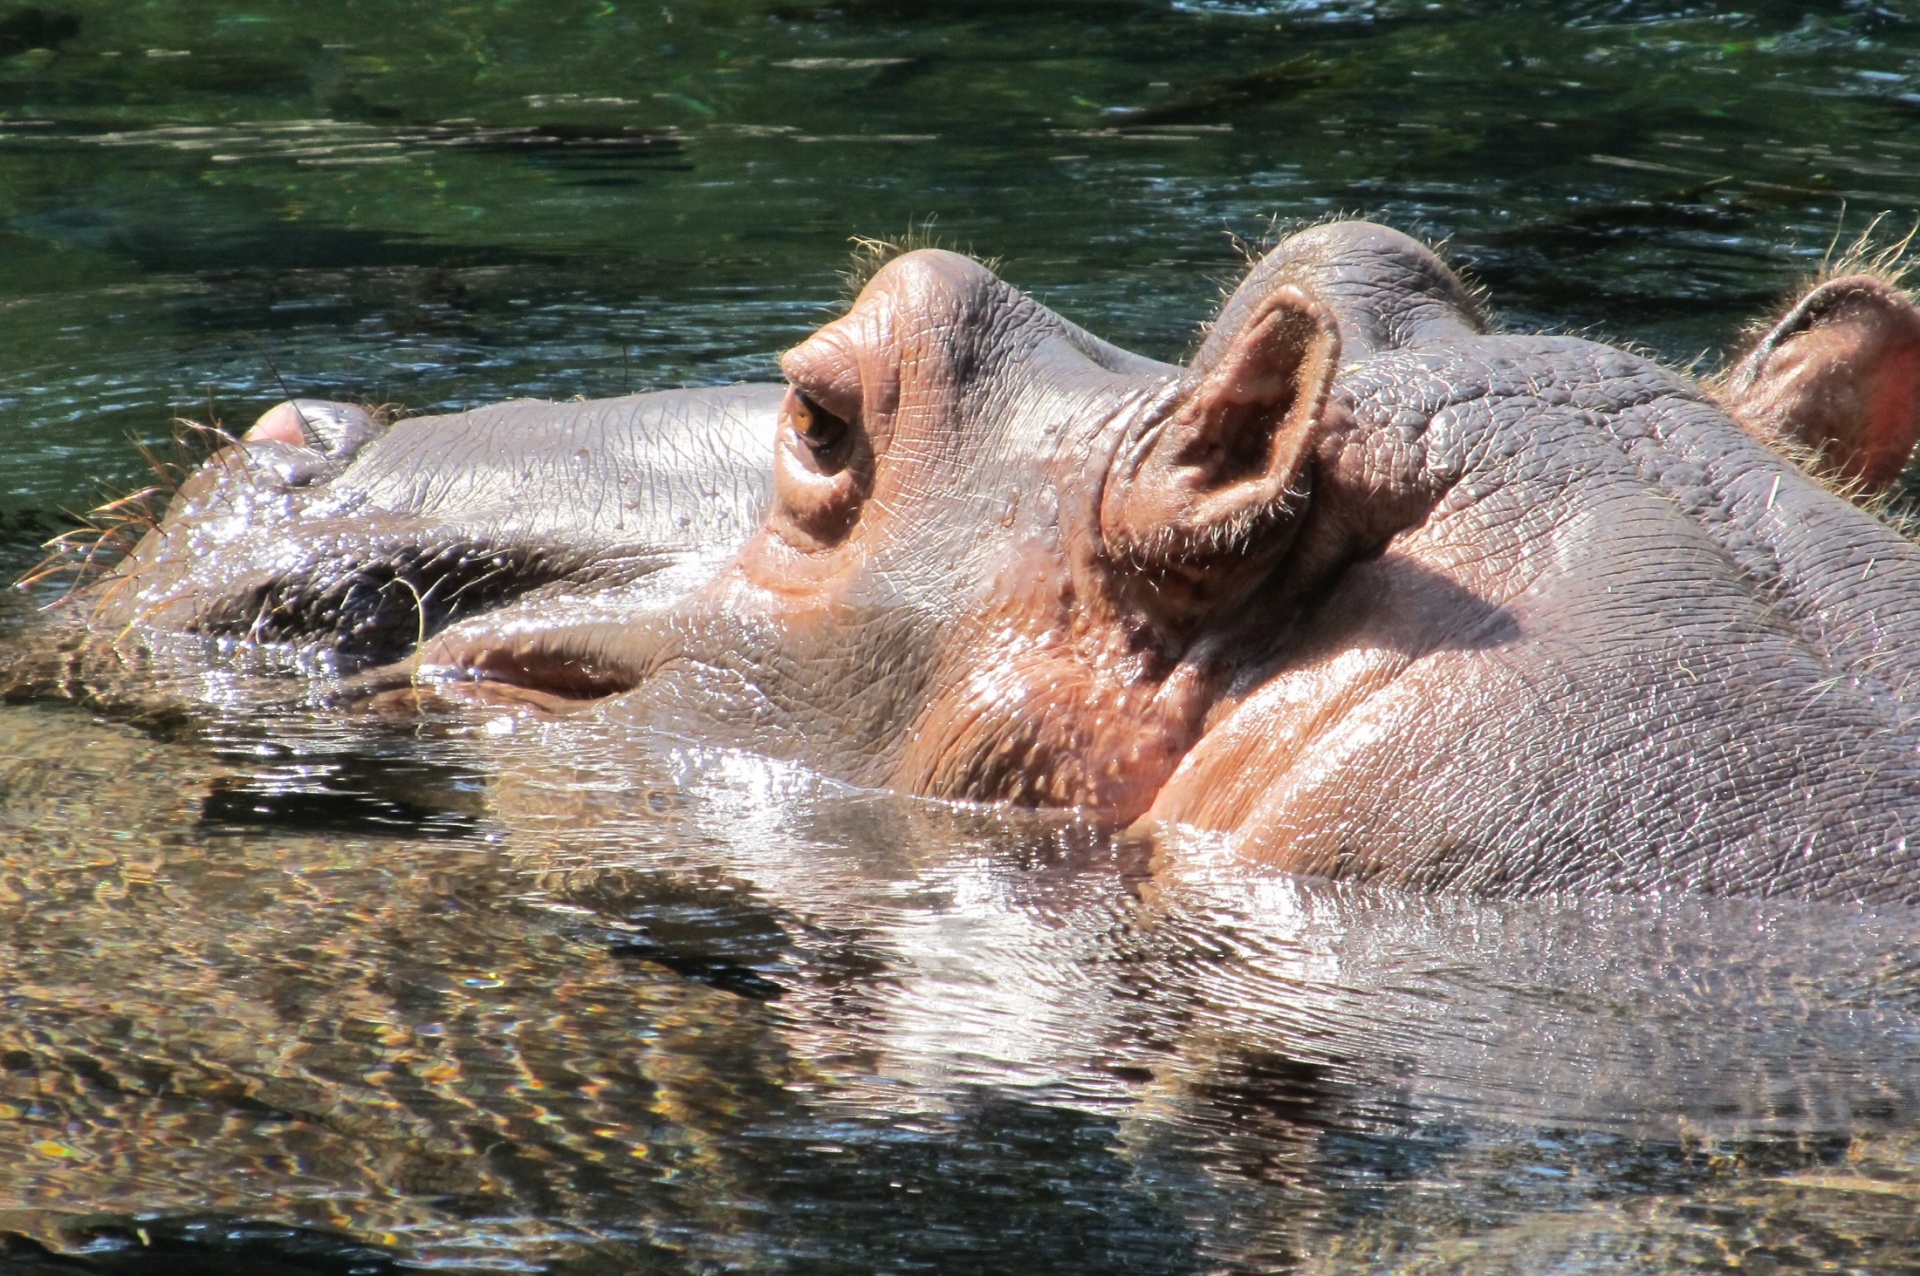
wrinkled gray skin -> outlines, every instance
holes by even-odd
[[[852,392],[865,504],[854,523],[822,533],[768,487],[767,450],[794,446],[777,387],[649,395],[594,405],[520,405],[403,422],[379,440],[326,457],[273,445],[197,479],[121,575],[97,588],[97,620],[330,645],[363,662],[400,656],[418,632],[442,629],[417,666],[539,694],[591,696],[632,721],[803,760],[846,779],[948,797],[1078,805],[1110,823],[1176,823],[1216,832],[1242,854],[1292,870],[1507,894],[1560,888],[1691,889],[1888,901],[1920,899],[1908,827],[1920,828],[1920,551],[1756,441],[1688,380],[1631,353],[1574,338],[1492,334],[1452,273],[1409,238],[1349,223],[1315,230],[1283,243],[1232,298],[1190,369],[1149,363],[1097,342],[962,258],[916,253],[882,270],[849,316],[787,357],[789,379],[825,401],[835,374],[823,340],[864,377]],[[1209,382],[1284,288],[1300,291],[1338,332],[1337,369],[1277,497],[1221,535],[1139,535],[1135,476],[1210,384],[1237,395],[1259,377]],[[876,408],[875,368],[906,386],[898,412]],[[1244,391],[1298,416],[1300,389]]]

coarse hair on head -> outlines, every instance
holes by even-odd
[[[844,304],[850,304],[882,268],[892,261],[911,252],[927,249],[942,249],[971,257],[989,270],[998,273],[1001,263],[998,257],[978,257],[972,250],[942,239],[936,232],[937,214],[915,220],[910,217],[906,230],[898,237],[879,238],[862,235],[849,236],[851,249],[847,266],[840,273]]]

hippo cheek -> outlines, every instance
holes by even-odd
[[[1025,805],[1081,809],[1097,822],[1121,827],[1146,810],[1196,734],[1204,705],[1195,682],[1118,690],[1087,674],[1084,663],[1064,653],[1035,653],[980,667],[917,720],[895,785],[918,792],[963,800],[1010,801]]]
[[[1075,627],[1071,587],[1036,571],[1027,597],[1002,598],[1005,605],[957,625],[931,673],[924,705],[904,734],[906,746],[890,785],[943,798],[1080,808],[1101,823],[1123,824],[1145,809],[1200,730],[1210,690],[1199,666],[1180,663],[1167,668],[1155,657],[1115,647]]]

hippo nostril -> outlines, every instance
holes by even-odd
[[[377,432],[376,423],[366,411],[357,405],[325,401],[298,400],[294,402],[299,409],[312,446],[330,457],[341,458],[352,456]]]
[[[329,469],[326,459],[311,448],[288,446],[278,439],[255,440],[249,437],[251,462],[272,474],[280,486],[287,488],[303,487],[312,483]]]
[[[365,410],[353,404],[303,399],[283,402],[262,415],[243,437],[250,443],[278,442],[294,448],[309,448],[335,460],[349,458],[378,432],[377,424]]]

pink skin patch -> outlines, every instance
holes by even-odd
[[[291,402],[282,402],[261,415],[243,437],[244,442],[279,442],[294,447],[305,448],[311,446],[301,414]]]

